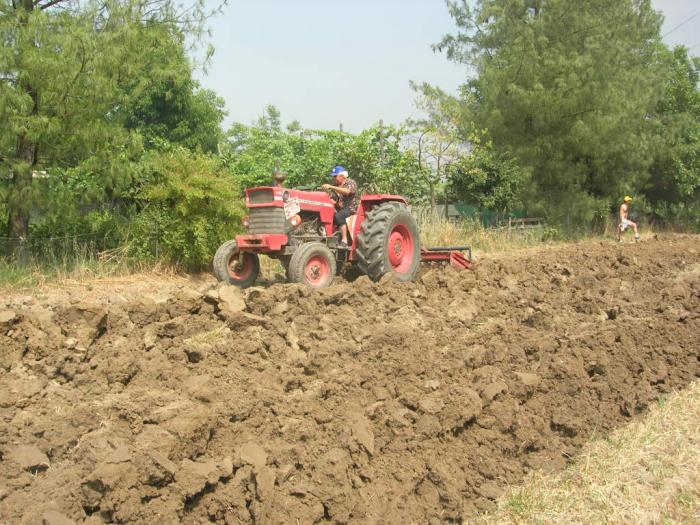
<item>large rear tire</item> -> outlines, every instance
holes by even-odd
[[[235,240],[230,240],[221,245],[218,249],[213,260],[213,271],[218,280],[240,287],[244,288],[252,285],[259,275],[260,267],[259,259],[257,254],[248,252],[240,253]]]
[[[378,281],[383,276],[388,273],[393,273],[397,280],[406,282],[414,279],[419,269],[421,248],[419,228],[417,222],[404,203],[397,202],[387,202],[373,208],[362,225],[358,237],[358,267],[374,281]]]
[[[318,242],[310,242],[300,245],[290,258],[288,270],[288,281],[293,282],[303,283],[313,288],[324,288],[330,286],[336,274],[336,262],[334,254],[324,243]]]

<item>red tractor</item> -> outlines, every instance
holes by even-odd
[[[417,273],[421,259],[431,261],[450,261],[453,266],[467,268],[471,267],[471,252],[468,247],[422,249],[418,224],[409,210],[406,200],[401,196],[378,194],[361,196],[357,214],[348,219],[351,242],[347,248],[340,247],[339,232],[334,225],[335,202],[325,191],[308,191],[285,188],[278,179],[278,185],[246,189],[246,205],[250,212],[243,222],[248,232],[221,245],[214,256],[213,268],[218,279],[240,287],[251,286],[259,274],[260,265],[258,254],[264,254],[281,262],[285,269],[288,281],[304,283],[315,288],[322,288],[330,285],[340,266],[346,262],[356,264],[359,269],[375,281],[391,271],[398,281],[412,281]],[[469,250],[467,258],[460,251]]]

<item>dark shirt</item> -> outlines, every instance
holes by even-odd
[[[353,179],[347,178],[343,184],[338,187],[350,189],[352,191],[347,195],[338,195],[339,199],[340,207],[342,209],[347,207],[354,213],[356,213],[358,208],[359,202],[357,194],[357,184]]]

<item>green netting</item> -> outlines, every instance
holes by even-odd
[[[506,224],[509,218],[525,218],[527,215],[525,210],[515,210],[505,213],[482,209],[475,205],[463,202],[458,202],[453,205],[462,217],[474,220],[480,220],[484,226],[494,226]]]

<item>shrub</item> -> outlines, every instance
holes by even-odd
[[[208,265],[216,249],[224,240],[229,239],[239,230],[244,208],[240,190],[233,176],[224,168],[219,160],[210,156],[180,148],[175,148],[168,151],[152,153],[144,159],[141,189],[136,197],[141,208],[133,222],[129,238],[133,255],[142,260],[149,261],[159,260],[177,265],[187,269],[197,269]]]

